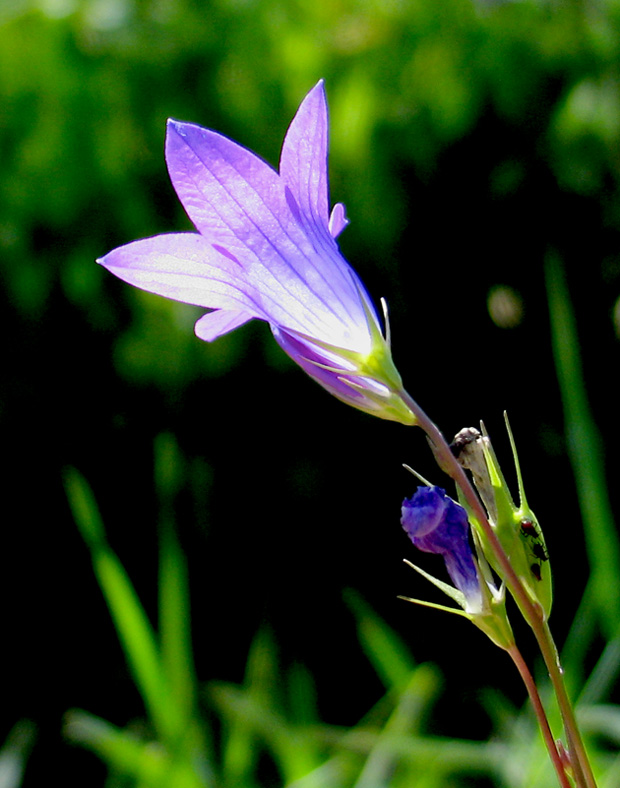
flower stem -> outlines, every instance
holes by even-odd
[[[547,621],[542,623],[542,643],[539,638],[539,645],[547,666],[552,662],[558,669],[549,672],[564,724],[566,734],[569,753],[576,772],[574,777],[578,778],[578,767],[581,772],[581,782],[588,788],[596,788],[596,783],[577,724],[572,704],[569,698],[564,679],[564,673],[559,660],[559,656]],[[543,641],[548,649],[548,657],[543,649]]]
[[[558,654],[541,606],[531,598],[516,574],[492,527],[482,504],[469,479],[453,454],[445,438],[439,429],[407,392],[401,390],[400,395],[416,418],[416,424],[426,433],[437,461],[443,471],[450,476],[462,492],[480,526],[484,531],[501,571],[504,582],[517,602],[522,614],[534,633],[552,683],[562,717],[568,748],[577,788],[597,788],[565,685]]]
[[[506,651],[508,652],[519,672],[528,692],[546,746],[551,760],[556,772],[561,788],[571,788],[571,784],[566,772],[564,763],[561,757],[548,722],[547,716],[541,701],[537,687],[529,669],[516,645]]]

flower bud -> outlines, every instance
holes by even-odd
[[[422,551],[442,555],[448,574],[454,583],[453,587],[433,577],[415,565],[406,562],[459,604],[461,610],[411,599],[409,601],[463,615],[488,635],[498,646],[508,649],[515,643],[505,609],[505,597],[503,587],[497,590],[484,557],[477,557],[470,542],[468,517],[465,509],[446,495],[443,489],[433,486],[419,487],[413,498],[403,500],[401,524],[415,546]]]

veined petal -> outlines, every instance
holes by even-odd
[[[259,157],[221,135],[194,125],[169,121],[166,148],[166,155],[173,184],[191,219],[206,239],[237,260],[256,289],[255,298],[262,303],[262,295],[274,303],[262,307],[270,310],[270,321],[329,340],[353,349],[358,347],[359,337],[351,337],[351,326],[359,326],[363,318],[356,286],[350,268],[341,256],[334,241],[314,243],[307,233],[300,217],[300,209],[291,193],[287,193],[283,180]]]
[[[226,250],[209,243],[202,235],[194,233],[160,235],[127,244],[112,251],[98,262],[125,281],[144,290],[190,304],[217,309],[242,310],[251,316],[271,322],[278,317],[282,323],[295,324],[298,318],[298,306],[285,300],[279,302],[276,295],[252,282],[239,262]]]
[[[234,263],[215,252],[202,236],[192,233],[160,235],[130,243],[116,249],[97,261],[121,279],[144,290],[173,299],[198,306],[238,310],[242,308],[253,316],[265,319],[264,313],[248,294],[250,289],[244,277],[235,271]]]
[[[280,174],[284,182],[289,188],[298,205],[308,232],[321,238],[321,242],[331,241],[328,225],[329,217],[329,193],[327,168],[328,146],[328,115],[324,84],[322,79],[308,94],[300,106],[288,130],[283,144],[280,161]]]
[[[455,585],[465,596],[467,603],[467,612],[479,612],[482,608],[483,600],[479,575],[469,541],[469,526],[467,514],[464,508],[448,497],[442,488],[432,487],[420,487],[412,498],[403,500],[401,524],[415,546],[422,551],[443,555],[448,573]]]
[[[268,235],[276,235],[283,224],[287,230],[293,222],[277,172],[257,155],[217,132],[193,124],[168,119],[166,140],[166,159],[171,180],[184,207],[195,226],[209,240],[225,246],[249,239],[254,242],[253,235],[259,227]]]

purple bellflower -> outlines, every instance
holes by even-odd
[[[341,255],[336,238],[348,223],[343,204],[336,204],[330,214],[327,165],[328,147],[328,114],[324,88],[322,80],[306,96],[292,122],[284,139],[278,173],[252,152],[216,132],[191,124],[169,119],[166,140],[166,159],[171,181],[197,232],[162,234],[115,249],[98,262],[126,282],[165,297],[212,309],[198,320],[194,328],[198,337],[209,342],[253,319],[266,320],[282,349],[323,387],[348,404],[386,419],[414,425],[416,418],[402,398],[402,381],[392,361],[389,342],[383,335],[378,314],[360,279]]]
[[[446,495],[444,490],[435,486],[419,487],[413,498],[403,500],[401,519],[401,524],[415,546],[422,551],[439,554],[443,557],[454,587],[430,575],[422,569],[407,561],[409,565],[459,604],[459,609],[403,596],[407,601],[457,614],[466,617],[502,648],[509,649],[514,645],[514,637],[505,610],[505,587],[496,588],[490,569],[483,555],[475,555],[469,540],[469,524],[466,510]]]
[[[457,589],[464,595],[469,613],[482,610],[482,596],[480,580],[472,549],[469,542],[469,524],[466,510],[446,495],[444,490],[436,486],[420,487],[412,498],[403,500],[401,515],[401,524],[414,545],[423,551],[442,555],[449,575]]]

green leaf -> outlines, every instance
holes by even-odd
[[[36,726],[29,720],[20,720],[11,730],[0,751],[0,788],[18,788],[21,784],[26,764],[36,736]]]
[[[152,788],[202,788],[205,784],[197,775],[189,763],[172,758],[164,747],[151,741],[144,741],[131,732],[118,728],[95,716],[80,710],[72,710],[65,716],[65,733],[69,739],[84,746],[95,753],[104,760],[112,771],[131,778],[138,784]]]
[[[344,600],[355,617],[359,639],[365,654],[373,666],[377,674],[386,688],[399,688],[407,685],[415,665],[408,648],[396,634],[364,601],[358,594],[349,589],[344,592]]]
[[[242,730],[242,726],[253,733],[254,739],[262,741],[270,751],[283,779],[287,783],[301,778],[318,768],[322,761],[317,740],[312,730],[288,722],[278,710],[272,708],[269,704],[253,697],[250,692],[230,685],[218,684],[210,687],[210,694],[218,709],[229,723],[236,722],[235,731]],[[227,770],[227,777],[232,773]],[[241,784],[237,781],[231,785]]]
[[[180,714],[189,720],[195,713],[198,691],[191,636],[191,616],[187,560],[177,536],[174,513],[175,499],[182,486],[182,459],[173,436],[164,433],[155,440],[155,479],[160,501],[159,539],[160,543],[159,586],[159,621],[162,665]]]
[[[156,729],[165,740],[173,739],[181,724],[178,710],[171,700],[168,684],[164,675],[152,626],[121,563],[106,542],[102,522],[91,491],[85,479],[73,468],[65,474],[66,491],[75,520],[90,549],[94,570],[106,601],[132,674]]]
[[[436,694],[439,688],[439,678],[435,670],[428,666],[423,665],[415,669],[408,684],[399,695],[395,708],[386,722],[366,760],[362,771],[353,788],[378,788],[382,786],[388,787],[399,760],[391,745],[392,739],[404,736],[413,738],[418,735],[423,717],[430,701]]]
[[[257,745],[257,733],[254,726],[242,715],[233,714],[226,714],[226,725],[223,740],[223,772],[229,784],[248,784],[252,779],[255,772],[259,756]],[[266,627],[258,632],[252,643],[246,665],[244,688],[247,697],[256,702],[268,704],[270,697],[272,704],[277,695],[276,678],[278,671],[275,642],[270,631]],[[216,699],[223,697],[217,693],[227,691],[214,688]]]
[[[563,404],[568,452],[575,477],[585,532],[586,545],[590,568],[587,594],[591,593],[597,616],[607,638],[613,638],[620,624],[620,550],[616,528],[607,491],[603,442],[591,413],[584,383],[577,331],[569,293],[560,260],[555,254],[549,254],[546,263],[546,278],[554,356]]]

